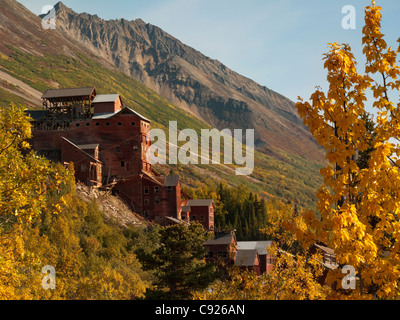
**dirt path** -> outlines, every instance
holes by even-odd
[[[6,81],[7,82],[19,88],[16,90],[8,88],[2,88],[29,101],[36,105],[40,106],[42,103],[42,93],[39,91],[31,87],[20,80],[17,79],[13,77],[7,73],[1,70],[0,71],[0,80]]]

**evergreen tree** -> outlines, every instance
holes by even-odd
[[[169,226],[160,228],[159,233],[158,247],[151,252],[146,252],[142,249],[137,251],[139,258],[143,263],[144,269],[153,271],[156,278],[155,287],[148,291],[147,298],[152,299],[163,299],[167,300],[184,299],[189,299],[191,291],[204,289],[220,275],[215,264],[205,263],[205,257],[208,251],[203,244],[214,236],[210,233],[206,233],[201,225],[197,223],[189,226],[182,224]]]

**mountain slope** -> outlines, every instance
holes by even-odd
[[[84,13],[78,14],[61,3],[56,4],[57,27],[71,38],[80,42],[98,56],[103,58],[183,109],[190,112],[210,125],[221,130],[225,128],[235,129],[254,128],[256,133],[256,146],[268,153],[275,153],[277,148],[291,154],[300,155],[312,161],[322,161],[323,154],[309,132],[303,125],[294,107],[294,103],[285,97],[231,70],[218,61],[208,58],[196,50],[184,44],[158,27],[146,23],[141,20],[129,21],[123,19],[106,21],[97,16]]]
[[[95,86],[98,93],[120,93],[125,104],[152,120],[152,127],[167,129],[169,120],[178,120],[179,129],[192,128],[198,132],[202,129],[211,128],[208,124],[170,102],[114,66],[100,55],[96,55],[80,42],[66,36],[63,30],[42,30],[41,19],[14,0],[0,0],[0,70],[0,74],[6,74],[8,81],[0,82],[0,101],[3,106],[10,102],[23,103],[41,108],[40,102],[33,101],[31,96],[50,88]],[[255,171],[251,177],[239,177],[232,174],[232,168],[221,166],[161,166],[156,169],[161,173],[169,173],[171,170],[181,175],[184,186],[194,187],[200,182],[206,183],[225,182],[232,186],[244,184],[253,191],[267,198],[273,197],[298,203],[303,206],[313,206],[315,202],[315,191],[321,182],[319,172],[320,164],[315,161],[309,161],[298,155],[277,149],[273,154],[256,152],[255,157]]]

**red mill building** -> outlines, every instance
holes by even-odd
[[[32,118],[33,136],[31,143],[34,150],[48,159],[66,164],[74,163],[76,179],[89,186],[104,188],[112,186],[117,195],[130,205],[133,210],[149,220],[164,224],[187,222],[197,220],[208,230],[214,229],[214,204],[212,200],[200,201],[192,201],[193,207],[188,199],[182,198],[180,181],[179,176],[161,176],[154,172],[152,166],[146,159],[146,152],[151,144],[149,137],[150,127],[150,121],[129,107],[124,107],[123,102],[119,94],[97,95],[94,87],[80,88],[46,90],[43,94],[43,111],[28,111]]]

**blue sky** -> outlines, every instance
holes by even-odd
[[[195,48],[210,58],[217,59],[233,70],[296,101],[298,96],[308,99],[317,84],[326,89],[326,74],[323,68],[322,54],[326,52],[328,42],[349,43],[359,63],[360,72],[364,63],[362,55],[361,38],[364,14],[364,7],[370,4],[370,0],[209,0],[83,0],[64,0],[63,3],[79,13],[84,12],[95,14],[106,20],[124,18],[130,20],[140,18],[147,22],[158,26],[184,43]],[[386,40],[388,44],[397,47],[396,41],[400,36],[400,0],[378,0],[378,4],[383,7],[383,31],[387,36]],[[356,30],[346,30],[342,28],[342,7],[349,4],[356,8]],[[38,15],[43,6],[58,3],[54,0],[17,0]]]

